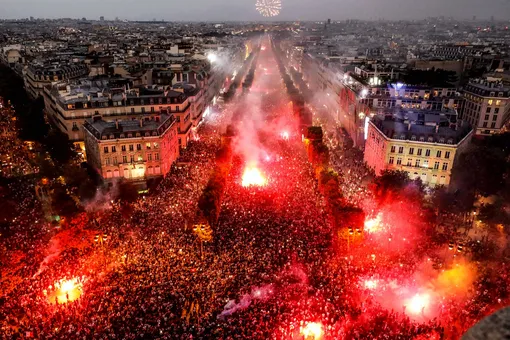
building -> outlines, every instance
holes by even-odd
[[[465,101],[462,113],[462,118],[470,123],[476,130],[476,135],[489,135],[502,132],[510,118],[510,86],[505,86],[501,81],[491,81],[479,79],[474,79],[467,84],[464,89],[464,95]]]
[[[83,127],[85,134],[85,144],[87,151],[87,162],[106,180],[118,179],[123,178],[136,181],[144,181],[149,178],[167,175],[173,162],[178,158],[179,154],[177,123],[173,115],[167,114],[161,114],[150,117],[141,117],[136,120],[112,121],[108,122],[97,116],[86,120]]]
[[[44,87],[50,85],[54,82],[66,81],[71,79],[80,78],[88,75],[89,71],[87,66],[84,64],[71,64],[69,65],[65,65],[59,66],[53,65],[39,66],[31,65],[27,67],[24,76],[24,83],[27,91],[34,99],[42,95]]]
[[[129,83],[119,78],[113,79],[83,80],[79,84],[71,85],[60,83],[44,88],[45,109],[47,116],[52,124],[68,135],[70,140],[83,150],[84,131],[82,127],[86,119],[99,115],[104,121],[127,120],[137,119],[141,116],[148,118],[163,114],[170,114],[175,117],[178,133],[178,143],[181,148],[185,148],[190,140],[192,124],[191,115],[191,105],[186,93],[175,91],[167,87],[144,87],[132,89],[127,89]]]
[[[383,170],[399,170],[406,171],[411,179],[420,178],[426,184],[432,187],[438,185],[449,185],[452,171],[456,160],[469,144],[473,131],[469,125],[457,119],[456,111],[437,112],[423,111],[411,111],[396,109],[383,115],[376,115],[371,119],[366,121],[366,138],[364,160],[369,167],[375,171],[376,175],[380,175]]]

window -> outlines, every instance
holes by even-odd
[[[434,168],[435,170],[439,169],[440,162],[439,164],[439,162],[435,162],[434,164]]]
[[[132,151],[130,152],[134,151],[134,145],[129,145],[129,151]]]
[[[487,128],[488,124],[487,122],[484,122],[483,125],[484,128]]]
[[[410,148],[409,150],[409,154],[412,155],[414,154],[414,148]]]
[[[126,145],[122,145],[121,148],[121,149],[124,153],[126,150]]]
[[[418,149],[417,151],[417,155],[420,156],[422,155],[422,149]]]
[[[131,108],[130,110],[133,115],[135,112],[135,108]]]
[[[486,113],[490,113],[491,111],[491,107],[487,107],[486,112]]]
[[[391,146],[391,153],[395,153],[396,149],[396,146],[392,145],[394,146]]]
[[[116,156],[114,156],[113,159],[113,165],[118,165],[118,161]]]
[[[404,149],[401,145],[399,148],[399,153],[402,154],[404,150]]]
[[[127,156],[122,156],[123,163],[127,163]]]
[[[106,158],[105,159],[105,163],[106,165],[110,165],[110,158],[108,157]]]
[[[141,151],[142,147],[141,148],[141,144],[137,144],[137,150],[140,151]]]
[[[419,167],[420,165],[420,160],[418,159],[416,159],[415,163],[415,167]]]
[[[143,159],[142,155],[138,155],[137,157],[137,161],[140,161],[138,162],[143,161]]]
[[[448,163],[443,163],[442,168],[443,171],[447,171],[448,167]]]
[[[152,161],[152,154],[150,153],[146,155],[148,156],[147,157],[148,161]]]
[[[145,113],[145,109],[143,106],[141,109],[141,113]]]
[[[153,145],[155,149],[159,148],[159,144],[157,143],[153,143]]]
[[[397,165],[401,165],[402,163],[402,159],[401,158],[397,158]]]
[[[154,159],[157,160],[159,160],[159,153],[155,153],[154,155]]]
[[[442,152],[443,151],[438,150],[436,154],[436,158],[441,158]]]
[[[501,103],[501,100],[496,100],[496,104],[498,107]]]
[[[492,122],[491,124],[491,128],[494,129],[496,126],[496,122]]]
[[[499,108],[495,108],[494,110],[494,114],[498,114],[499,112]]]
[[[408,159],[406,166],[412,166],[412,159]]]
[[[109,147],[105,146],[104,149],[103,147],[104,153],[108,153],[109,151]]]
[[[423,166],[424,168],[428,168],[428,160],[424,160]]]
[[[130,161],[131,163],[134,162],[134,155],[130,155]]]
[[[112,153],[115,153],[116,151],[116,146],[112,146],[111,149]]]
[[[493,104],[493,100],[491,99],[489,100],[488,101],[488,105],[492,105]],[[494,96],[495,93],[493,92],[491,92],[491,96]]]
[[[154,113],[155,111],[154,107],[151,107],[151,113]]]
[[[426,149],[426,153],[425,156],[428,157],[430,156],[430,149]]]
[[[488,114],[486,115],[485,116],[484,120],[489,120],[489,115]]]
[[[149,150],[151,149],[151,143],[146,143],[146,149]]]
[[[450,158],[450,153],[451,152],[447,151],[445,153],[445,158],[448,159]]]

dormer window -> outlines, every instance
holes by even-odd
[[[433,137],[428,137],[428,142],[433,142],[434,141]]]
[[[136,133],[136,137],[140,137],[142,135],[139,133],[140,132]]]
[[[420,136],[419,141],[424,142],[425,140],[424,136]]]
[[[130,132],[128,135],[128,138],[132,138],[133,136]]]
[[[114,135],[112,133],[109,137],[109,139],[114,139]]]
[[[444,138],[440,138],[439,141],[440,143],[444,143],[445,141],[445,139]]]
[[[417,137],[414,135],[412,135],[411,138],[412,141],[416,141]]]
[[[447,144],[453,144],[453,139],[451,138],[447,140]]]

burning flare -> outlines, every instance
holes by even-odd
[[[426,293],[424,294],[417,294],[408,300],[405,305],[407,310],[410,314],[417,315],[423,314],[429,306],[430,304],[430,295]]]
[[[364,224],[364,231],[368,232],[369,233],[375,233],[381,230],[382,230],[381,221],[381,214],[379,213],[375,218],[371,219],[367,219]]]
[[[265,186],[267,183],[267,179],[266,179],[258,168],[254,166],[248,166],[245,170],[242,177],[242,186],[244,187],[255,186]]]
[[[55,303],[62,304],[76,300],[81,296],[82,292],[82,284],[77,277],[69,280],[63,279],[54,283],[55,290],[50,294],[49,299],[50,303]]]
[[[307,324],[303,327],[301,327],[300,334],[304,336],[305,339],[318,340],[322,338],[323,332],[323,327],[321,323],[312,322]]]

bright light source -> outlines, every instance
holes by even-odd
[[[289,132],[287,131],[283,131],[281,134],[282,139],[287,140],[289,140]]]
[[[412,314],[417,315],[424,313],[425,309],[430,305],[430,295],[428,294],[416,294],[415,296],[408,300],[406,304],[405,305],[408,312]]]
[[[265,186],[267,183],[267,179],[264,177],[259,169],[255,167],[247,167],[244,172],[242,178],[242,186],[244,187],[255,186]]]
[[[301,328],[300,333],[301,334],[303,335],[305,339],[309,339],[318,340],[322,338],[323,332],[323,328],[322,324],[314,322],[310,323],[309,322],[306,326]]]
[[[364,282],[364,285],[366,289],[372,290],[376,289],[378,285],[377,281],[373,279],[369,279]]]
[[[207,56],[208,59],[210,63],[214,63],[218,60],[218,56],[214,53],[209,53]]]

